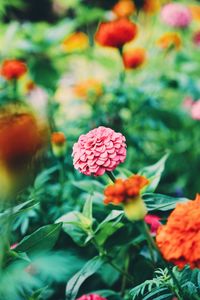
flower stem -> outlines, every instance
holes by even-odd
[[[114,184],[116,180],[116,179],[114,175],[111,171],[106,171],[106,173],[113,182]]]

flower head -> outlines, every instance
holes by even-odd
[[[120,18],[127,17],[131,16],[133,14],[135,10],[135,6],[132,0],[119,0],[115,5],[112,10],[113,10],[113,11],[117,16],[118,17]]]
[[[5,60],[2,65],[1,68],[1,75],[8,80],[17,79],[19,78],[27,72],[27,68],[25,63],[23,61],[17,60]]]
[[[112,171],[121,163],[125,161],[126,155],[126,150],[125,137],[120,133],[118,133],[111,129],[106,127],[101,126],[90,131],[85,135],[81,135],[78,140],[78,142],[74,144],[73,149],[73,159],[74,167],[82,173],[86,175],[93,175],[98,176],[102,175],[107,171]]]
[[[124,67],[127,69],[135,69],[139,67],[145,62],[146,58],[146,53],[145,49],[141,48],[132,48],[134,49],[127,50],[123,52],[123,59]]]
[[[72,33],[69,37],[65,38],[65,39],[62,44],[62,48],[67,52],[82,51],[88,48],[89,44],[89,40],[87,35],[85,33],[81,32],[74,32],[76,33]]]
[[[198,47],[200,47],[200,31],[198,31],[194,33],[193,38],[193,43]]]
[[[160,0],[144,0],[143,6],[142,9],[145,13],[149,14],[153,14],[157,12],[159,10],[160,6]]]
[[[169,217],[166,225],[160,226],[157,233],[156,240],[158,246],[164,258],[168,261],[173,263],[179,267],[179,268],[183,268],[187,263],[191,268],[200,267],[200,242],[199,244],[200,236],[200,195],[198,195],[194,201],[189,201],[185,203],[178,204],[174,210]]]
[[[96,294],[91,294],[89,295],[84,295],[81,297],[76,300],[107,300],[107,299],[100,296]]]
[[[46,125],[36,118],[34,114],[29,111],[13,107],[8,107],[0,113],[0,161],[10,169],[23,166],[23,165],[28,163],[43,149],[46,144],[48,137],[48,133]]]
[[[86,80],[81,82],[74,87],[74,91],[76,95],[82,99],[86,99],[90,94],[95,96],[99,96],[101,95],[103,90],[102,84],[99,80],[92,78],[90,78]]]
[[[189,5],[189,9],[191,13],[192,17],[192,19],[198,22],[200,21],[200,5]]]
[[[137,175],[133,175],[127,179],[123,180],[124,179],[117,179],[114,184],[110,185],[105,189],[104,193],[105,197],[104,202],[106,204],[113,203],[111,204],[118,205],[123,204],[127,202],[131,199],[138,197],[140,195],[141,191],[149,182],[147,178],[143,176]]]
[[[153,236],[157,234],[156,233],[161,224],[160,220],[161,218],[156,215],[151,215],[149,214],[145,216],[145,219],[144,219],[147,224],[150,225],[150,231]]]
[[[53,132],[51,135],[51,140],[52,150],[54,154],[56,157],[60,157],[64,156],[64,155],[66,152],[66,138],[63,132]]]
[[[169,3],[164,6],[161,12],[161,18],[163,22],[171,27],[179,28],[183,28],[188,27],[192,19],[190,11],[187,7],[182,4],[178,3]]]
[[[200,100],[193,102],[192,107],[191,105],[190,111],[191,117],[195,120],[200,120]]]
[[[181,43],[181,38],[179,34],[175,32],[166,32],[157,40],[157,44],[160,48],[165,49],[175,48],[176,50],[180,49],[182,42]]]
[[[137,25],[129,20],[125,18],[121,18],[113,21],[107,22],[102,22],[99,27],[96,34],[95,38],[98,43],[103,46],[111,47],[120,48],[125,44],[129,42],[134,39],[137,33]]]

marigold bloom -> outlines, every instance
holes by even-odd
[[[185,203],[178,204],[174,210],[170,215],[166,224],[166,225],[159,227],[156,238],[157,245],[161,252],[164,258],[168,261],[173,263],[179,267],[179,268],[183,268],[187,263],[192,269],[196,267],[200,268],[200,209],[199,211],[200,203],[200,195],[198,195],[194,201],[189,201]]]
[[[172,27],[179,28],[183,28],[188,27],[191,22],[192,18],[190,11],[187,7],[182,4],[178,3],[168,3],[170,4],[166,4],[162,9],[161,14],[161,18],[164,23]]]
[[[160,48],[165,49],[174,48],[178,50],[181,46],[182,43],[181,38],[179,34],[175,32],[166,32],[168,33],[164,33],[157,41],[157,44]]]
[[[135,69],[139,67],[145,62],[146,58],[146,53],[145,49],[141,48],[135,48],[133,49],[127,50],[123,52],[123,59],[124,67],[127,69]]]
[[[46,143],[48,134],[46,126],[39,121],[31,112],[25,111],[6,109],[7,110],[0,113],[0,161],[10,169],[23,166],[32,160],[44,147]]]
[[[91,94],[96,96],[100,96],[102,94],[103,90],[102,84],[100,81],[93,78],[90,78],[86,80],[81,82],[74,87],[74,91],[76,95],[80,98],[85,99]]]
[[[76,300],[107,300],[107,299],[100,296],[96,294],[91,294],[89,295],[84,295],[81,297]]]
[[[120,1],[116,3],[112,10],[117,16],[118,17],[120,18],[127,17],[131,16],[134,12],[135,10],[135,6],[132,0],[118,0]]]
[[[95,39],[100,45],[110,47],[120,48],[125,44],[129,42],[134,39],[137,33],[137,25],[129,20],[125,18],[121,18],[123,19],[118,19],[113,21],[107,22],[102,22],[99,27],[96,34]]]
[[[105,196],[104,203],[107,204],[111,203],[115,205],[123,204],[136,197],[140,195],[141,191],[149,182],[147,178],[143,176],[139,175],[133,175],[127,179],[123,180],[124,179],[117,179],[114,184],[110,185],[105,189],[104,194]]]
[[[200,5],[189,5],[188,7],[191,13],[192,17],[192,19],[199,22],[200,20]]]
[[[145,216],[145,219],[144,219],[147,224],[150,225],[150,231],[153,236],[156,235],[157,231],[161,224],[160,220],[162,219],[156,215],[153,215],[149,214]]]
[[[19,78],[27,72],[27,68],[25,63],[23,61],[17,60],[5,60],[2,65],[1,68],[1,75],[8,80],[17,79]]]
[[[85,33],[81,32],[77,32],[73,33],[63,41],[62,46],[65,51],[70,52],[78,51],[82,51],[88,48],[89,44],[89,40],[87,35]]]
[[[102,175],[107,171],[112,171],[121,163],[125,161],[126,155],[126,150],[125,137],[120,133],[118,133],[111,129],[106,127],[101,126],[90,131],[85,135],[81,135],[78,140],[78,142],[74,144],[72,154],[74,167],[82,173],[86,175],[93,175],[98,176]]]

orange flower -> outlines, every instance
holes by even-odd
[[[48,134],[47,127],[40,123],[36,118],[31,112],[23,111],[14,108],[13,112],[10,107],[0,113],[0,161],[6,166],[10,169],[14,169],[25,165],[31,161],[43,148],[47,141]]]
[[[196,21],[200,21],[200,5],[189,5],[189,8],[192,15],[192,19]]]
[[[182,42],[181,43],[181,38],[179,34],[175,32],[166,32],[168,33],[164,33],[157,41],[157,44],[160,48],[165,49],[167,49],[174,48],[178,50],[181,46]]]
[[[111,203],[115,205],[123,204],[127,203],[131,199],[137,198],[140,195],[141,191],[149,182],[147,178],[143,176],[137,175],[133,175],[127,179],[123,180],[124,179],[117,179],[114,184],[107,187],[104,192],[105,198],[103,203],[107,204]]]
[[[145,62],[146,58],[146,53],[145,49],[141,48],[135,48],[133,49],[132,49],[124,51],[123,56],[123,62],[126,69],[135,69],[139,67]]]
[[[35,81],[29,80],[30,81],[26,82],[25,88],[27,92],[30,92],[36,88],[36,84],[33,82]]]
[[[142,9],[145,13],[149,14],[153,14],[157,12],[159,10],[160,6],[160,0],[144,0],[144,3]]]
[[[157,233],[156,240],[158,246],[164,258],[168,261],[173,263],[179,267],[179,268],[183,268],[187,263],[192,269],[196,267],[200,269],[200,203],[200,195],[197,195],[195,201],[189,201],[185,203],[178,204],[174,210],[169,217],[167,223],[159,228]]]
[[[52,143],[57,145],[61,145],[66,142],[66,140],[65,136],[63,132],[53,132],[51,136],[51,141]]]
[[[90,78],[86,80],[81,82],[74,87],[74,91],[77,97],[78,97],[82,99],[88,98],[86,97],[90,94],[97,96],[99,96],[101,95],[103,90],[102,83],[96,79],[92,78]]]
[[[17,79],[19,78],[27,72],[27,68],[25,63],[19,60],[5,60],[2,65],[1,70],[1,75],[8,80]]]
[[[134,12],[135,10],[135,6],[132,0],[119,0],[119,2],[117,2],[113,8],[113,12],[117,15],[117,17],[121,18],[123,17],[127,17],[131,16]]]
[[[121,18],[123,19],[120,19],[108,22],[102,22],[99,27],[96,34],[95,38],[98,43],[103,46],[111,47],[120,48],[125,44],[130,41],[134,39],[137,33],[137,25],[134,23],[125,18]]]
[[[64,50],[68,52],[81,51],[87,49],[89,45],[89,41],[88,37],[85,33],[81,32],[75,32],[77,33],[73,33],[63,41],[62,46]]]

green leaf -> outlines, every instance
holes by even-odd
[[[87,262],[82,269],[71,278],[68,282],[66,288],[66,300],[75,300],[78,293],[80,287],[86,279],[96,273],[98,269],[102,266],[104,262],[102,258],[98,256],[96,256]]]
[[[158,185],[160,181],[160,179],[165,167],[165,163],[169,155],[170,154],[165,154],[156,164],[146,167],[144,167],[141,171],[140,169],[139,174],[144,176],[148,178],[150,181],[150,183],[145,190],[147,192],[154,192]]]
[[[188,201],[188,199],[186,198],[177,198],[164,195],[160,194],[148,193],[143,194],[144,203],[146,204],[149,211],[166,211],[171,210],[175,208],[177,203],[183,203]]]
[[[0,213],[0,219],[1,221],[8,217],[12,216],[12,219],[29,210],[33,208],[38,204],[33,200],[29,200],[16,206],[12,208],[10,208],[6,210],[2,213]]]
[[[91,193],[95,191],[96,192],[103,193],[105,187],[104,186],[104,185],[95,180],[84,180],[82,181],[76,181],[72,182],[74,186],[75,186],[80,189],[91,194]]]
[[[45,226],[42,227],[37,230],[31,234],[23,238],[21,242],[19,243],[15,249],[15,251],[19,251],[29,253],[27,254],[32,253],[38,251],[48,251],[52,249],[56,242],[63,224],[61,223],[57,224],[53,224]]]
[[[82,211],[83,216],[89,219],[90,220],[92,220],[93,216],[92,215],[92,197],[90,196],[86,201],[83,208],[83,213]]]

